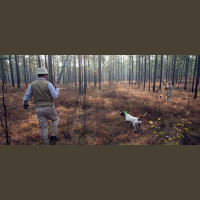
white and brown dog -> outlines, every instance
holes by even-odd
[[[127,114],[127,110],[126,112],[121,112],[120,115],[124,117],[126,122],[128,122],[128,123],[133,125],[134,129],[133,131],[135,131],[133,132],[137,131],[137,126],[140,126],[142,130],[142,133],[144,133],[144,130],[141,124],[142,124],[141,118],[142,119],[145,115],[146,117],[147,112],[141,117],[140,118],[131,116],[130,114]]]

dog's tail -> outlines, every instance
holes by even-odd
[[[143,117],[147,115],[147,111],[143,116],[138,119],[140,121]]]

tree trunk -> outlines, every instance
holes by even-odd
[[[40,69],[41,67],[41,62],[39,54],[38,56],[38,63]]]
[[[69,80],[70,84],[72,80],[71,79],[71,75],[72,69],[71,71],[72,66],[71,68],[72,64],[72,62],[70,60],[69,65]]]
[[[176,60],[176,54],[174,57],[173,69],[172,74],[172,84],[174,87],[174,82],[175,74]]]
[[[63,73],[63,84],[66,84],[66,70],[64,66]],[[62,64],[63,66],[65,61],[64,60],[64,56],[62,56]],[[58,71],[57,70],[57,72],[58,72]]]
[[[83,62],[84,58],[83,61],[81,57],[81,66],[83,66],[81,70],[81,75],[82,73],[81,78],[82,76],[81,83],[81,92],[83,95],[84,91],[84,82],[83,84],[84,78],[84,63]]]
[[[140,56],[139,54],[139,59],[138,72],[138,87],[140,87]]]
[[[150,58],[150,54],[149,56],[149,90],[150,92],[150,88],[151,76],[151,67]]]
[[[27,88],[27,79],[26,76],[27,78],[26,73],[27,75],[26,70],[26,64],[25,55],[23,55],[23,61],[24,75],[24,81]]]
[[[142,85],[143,82],[143,77],[144,73],[143,72],[144,60],[144,56],[142,54],[142,60],[140,72],[141,78],[140,77],[141,83]]]
[[[138,65],[137,58],[137,54],[136,57],[136,75],[135,79],[138,84],[138,70],[137,63]]]
[[[57,82],[56,81],[55,78],[56,74],[55,69],[55,56],[52,56],[52,61],[53,75],[53,83]]]
[[[74,75],[75,87],[77,87],[77,81],[76,68],[76,55],[74,55]]]
[[[131,83],[131,55],[129,55],[128,69],[129,69],[128,71],[129,75],[129,79],[128,77],[129,81],[129,86]]]
[[[124,56],[122,56],[122,69],[123,77],[122,78],[124,82],[125,80],[125,71],[124,60]],[[110,72],[111,74],[111,71]]]
[[[82,56],[78,55],[79,65],[79,93],[81,96],[82,91],[81,93],[81,82],[82,84],[81,75],[81,57]]]
[[[94,88],[96,88],[97,78],[97,74],[95,60],[95,55],[93,55],[93,64],[94,68],[93,66],[94,70]]]
[[[168,67],[168,56],[167,54],[167,59],[166,72],[166,83],[168,80],[168,70],[169,72]]]
[[[119,56],[118,59],[118,64],[117,62],[118,70],[118,74],[117,75],[118,77],[117,78],[118,83],[120,79],[119,77],[120,75],[120,72],[119,74],[120,69]]]
[[[199,84],[200,70],[200,55],[198,55],[198,60],[197,73],[196,81],[195,92],[194,99],[198,98],[197,97],[198,88]]]
[[[86,62],[86,57],[84,54],[84,92],[86,95],[87,87],[87,75]]]
[[[88,81],[90,85],[91,79],[91,75],[90,62],[90,56],[88,54]]]
[[[155,64],[154,73],[153,86],[153,91],[155,91],[156,78],[157,64],[157,54],[155,57]]]
[[[52,59],[51,55],[48,55],[48,59],[49,69],[49,80],[53,85],[53,76],[52,63]]]
[[[134,80],[133,74],[134,64],[133,55],[131,56],[132,58],[132,62],[131,60],[132,67],[131,80],[131,84],[133,84],[133,78]]]
[[[162,78],[163,70],[163,55],[161,55],[161,61],[160,74],[160,82],[159,89],[161,89]]]
[[[2,82],[1,86],[2,90],[2,101],[4,113],[4,124],[1,116],[1,112],[0,115],[0,121],[3,129],[5,133],[6,139],[6,144],[8,145],[10,144],[9,141],[8,123],[7,120],[7,110],[5,100],[5,87],[4,89],[5,83],[5,70],[4,68],[2,59],[0,59],[1,64],[2,76]]]
[[[12,60],[11,55],[9,55],[10,71],[11,75],[12,88],[13,87],[15,87],[14,77],[13,73]]]
[[[186,59],[186,64],[185,73],[185,77],[184,90],[188,89],[187,88],[187,83],[188,73],[189,61],[190,57],[189,55]]]
[[[145,90],[146,76],[146,56],[145,54],[145,58],[144,69],[144,88],[143,89]]]
[[[101,90],[101,55],[98,56],[99,70],[99,90]]]
[[[19,89],[20,87],[21,82],[20,75],[20,71],[18,61],[17,55],[15,55],[16,69],[17,81],[17,85]]]
[[[48,71],[49,69],[48,68],[46,56],[45,54],[45,67]]]
[[[123,54],[121,57],[121,81],[124,80],[123,71]]]
[[[193,75],[192,88],[192,94],[194,91],[194,85],[196,74],[197,69],[196,71],[197,68],[197,60],[198,56],[196,56],[194,70]]]
[[[29,55],[29,81],[31,84],[32,80],[32,76],[31,63],[31,55]]]

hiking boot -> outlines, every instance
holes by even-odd
[[[51,146],[52,145],[56,145],[57,140],[58,142],[58,137],[56,136],[51,136],[50,141]]]
[[[50,139],[45,139],[47,140],[42,140],[42,144],[45,145],[50,145],[49,140]]]

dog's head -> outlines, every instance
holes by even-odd
[[[119,115],[124,116],[125,114],[125,112],[123,111],[119,113],[121,114]]]

